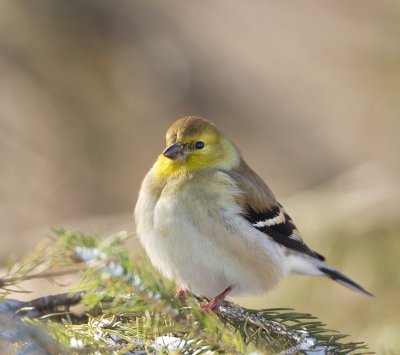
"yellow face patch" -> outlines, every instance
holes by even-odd
[[[176,143],[180,143],[183,147],[184,154],[182,158],[173,160],[160,154],[155,166],[157,177],[166,178],[193,171],[214,168],[230,168],[238,163],[239,155],[234,145],[220,134],[214,125],[202,119],[196,118],[187,118],[182,122],[178,121],[168,130],[166,140],[166,146]]]

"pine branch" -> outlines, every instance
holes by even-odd
[[[0,304],[0,316],[12,316],[27,328],[43,334],[49,334],[65,352],[83,353],[99,351],[103,353],[136,354],[153,351],[167,353],[178,351],[183,354],[220,353],[238,354],[253,351],[257,349],[272,353],[305,353],[317,350],[327,353],[344,354],[366,352],[366,345],[362,343],[343,342],[343,334],[325,329],[324,325],[309,314],[298,313],[287,309],[270,309],[258,311],[243,308],[228,302],[221,307],[217,313],[201,311],[196,298],[190,296],[183,300],[173,297],[174,284],[161,278],[143,258],[133,263],[126,250],[125,243],[128,236],[122,233],[103,240],[91,236],[60,230],[57,234],[57,239],[39,246],[37,250],[19,262],[10,265],[8,274],[0,279],[0,288],[15,287],[23,280],[35,278],[54,278],[67,273],[80,273],[80,282],[68,293],[41,297],[24,303],[6,298]],[[86,308],[84,315],[71,312],[71,305],[84,304]],[[11,341],[16,344],[27,335],[22,333]],[[4,333],[4,325],[0,323],[0,335]],[[3,297],[11,293],[5,290]]]

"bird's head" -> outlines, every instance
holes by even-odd
[[[207,169],[219,168],[228,169],[238,164],[239,158],[239,153],[236,147],[226,138],[221,134],[214,124],[207,120],[200,117],[191,116],[178,119],[168,130],[166,136],[166,148],[157,160],[156,167],[157,173],[161,176],[173,176],[180,173],[190,172]]]

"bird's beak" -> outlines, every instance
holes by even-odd
[[[178,143],[174,143],[167,147],[163,153],[164,156],[172,160],[182,159],[184,156],[184,148],[182,144]]]

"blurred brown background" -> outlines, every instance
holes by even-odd
[[[400,278],[396,261],[399,257],[400,205],[400,2],[395,0],[315,1],[265,1],[239,2],[226,1],[166,2],[82,0],[78,2],[5,0],[0,3],[0,265],[5,265],[11,254],[19,256],[28,251],[55,226],[105,234],[121,230],[134,231],[131,215],[141,180],[161,150],[166,129],[178,117],[190,114],[204,115],[214,121],[241,149],[249,163],[270,185],[289,211],[310,245],[326,256],[331,263],[354,278],[378,297],[370,299],[351,292],[329,281],[307,277],[288,279],[267,297],[245,301],[253,306],[290,307],[317,315],[331,327],[352,334],[352,340],[366,340],[374,351],[400,351]]]

